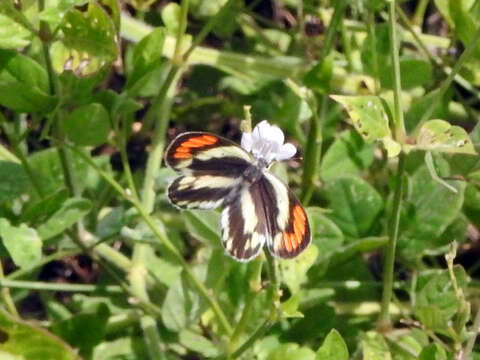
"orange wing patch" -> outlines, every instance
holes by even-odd
[[[192,149],[205,147],[206,146],[212,145],[218,142],[218,138],[214,136],[208,135],[203,135],[199,136],[193,137],[182,143],[181,143],[179,147],[175,149],[175,152],[173,156],[176,159],[187,159],[193,156],[191,152]]]
[[[295,251],[302,243],[304,240],[304,236],[306,232],[306,223],[307,219],[304,211],[300,205],[297,205],[293,208],[291,216],[293,217],[293,232],[283,231],[284,246],[288,253]]]

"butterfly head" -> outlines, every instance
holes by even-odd
[[[265,120],[264,120],[256,125],[252,132],[243,133],[241,141],[241,146],[247,151],[252,153],[260,165],[267,167],[273,160],[280,161],[290,159],[296,154],[297,150],[293,144],[288,143],[284,143],[284,135],[281,129],[275,125],[271,125]]]

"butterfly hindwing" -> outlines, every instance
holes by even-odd
[[[254,196],[251,190],[251,186],[245,185],[236,189],[235,195],[230,198],[226,203],[221,215],[222,241],[226,251],[230,256],[240,261],[247,261],[257,256],[265,243],[268,232],[264,216],[264,214],[260,198]]]
[[[274,256],[285,258],[292,258],[296,256],[306,248],[311,240],[310,228],[306,214],[295,195],[278,179],[273,175],[265,171],[258,181],[242,186],[225,204],[221,219],[222,231],[222,241],[228,254],[238,260],[247,261],[256,256],[266,241],[269,250]]]
[[[291,190],[271,173],[265,172],[264,177],[261,181],[263,188],[262,193],[265,194],[264,207],[268,218],[269,234],[267,238],[267,245],[270,252],[275,256],[283,258],[293,258],[303,251],[311,241],[311,231],[306,213],[299,201]]]
[[[165,158],[166,164],[175,170],[185,172],[198,172],[212,174],[222,174],[233,177],[239,177],[243,172],[251,163],[252,159],[248,153],[232,141],[206,132],[187,132],[181,134],[174,139],[168,147],[166,151]]]

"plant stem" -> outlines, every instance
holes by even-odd
[[[278,319],[278,314],[277,312],[280,300],[279,284],[277,275],[276,262],[274,257],[266,249],[265,252],[268,267],[268,271],[270,282],[269,290],[270,304],[270,310],[266,319],[248,339],[230,356],[231,360],[240,356],[254,344],[256,340],[262,337],[268,330]]]
[[[480,306],[477,310],[473,324],[471,330],[472,334],[468,341],[466,345],[462,356],[462,360],[470,360],[471,358],[471,354],[476,341],[478,335],[480,331]]]
[[[311,95],[308,101],[312,114],[310,121],[310,127],[305,148],[305,158],[303,164],[302,189],[301,199],[304,205],[307,206],[313,193],[317,176],[317,167],[320,163],[322,142],[322,125],[325,121],[328,103],[328,98],[325,94],[320,96],[320,108],[318,105],[318,101],[315,95]],[[335,9],[325,37],[324,45],[319,56],[317,67],[321,67],[325,57],[329,54],[334,42],[334,37],[342,23],[342,18],[345,10],[348,4],[347,0],[340,0],[335,3]]]
[[[93,292],[114,293],[118,293],[122,292],[122,287],[115,285],[100,286],[96,285],[82,284],[58,283],[54,283],[34,281],[24,281],[4,279],[0,279],[0,287],[5,288],[15,288],[19,289],[40,290],[55,291],[76,292]]]
[[[270,328],[274,323],[276,321],[269,317],[265,320],[263,324],[258,327],[255,331],[237,350],[231,355],[231,359],[235,359],[239,357],[254,344],[256,340],[262,337]]]
[[[20,317],[10,293],[9,289],[0,285],[1,289],[0,294],[4,303],[5,307],[10,314],[16,318]],[[0,282],[6,281],[4,278],[3,266],[0,260]]]
[[[392,296],[394,283],[394,266],[396,245],[399,233],[399,227],[403,192],[403,188],[405,165],[405,155],[402,151],[399,156],[396,178],[396,183],[393,201],[392,211],[388,226],[389,234],[389,241],[387,245],[384,263],[383,280],[383,290],[381,308],[378,327],[381,329],[387,329],[390,325],[390,318],[389,307]]]
[[[394,131],[395,140],[403,144],[406,134],[404,123],[403,113],[401,105],[401,82],[400,69],[398,41],[396,31],[395,0],[389,0],[389,33],[393,68],[394,90]]]
[[[372,9],[372,11],[368,12],[367,16],[367,24],[368,32],[370,40],[370,45],[372,53],[373,72],[374,84],[374,94],[378,94],[380,90],[379,77],[379,67],[376,41],[375,22],[375,14]]]
[[[312,95],[310,102],[310,108],[312,112],[312,117],[310,123],[310,127],[305,148],[305,157],[303,163],[302,190],[301,199],[304,206],[307,206],[313,194],[317,175],[317,167],[320,161],[322,141],[322,132],[321,119],[325,117],[318,114],[317,99]],[[324,114],[327,104],[327,97],[323,94],[321,97],[322,104],[321,109],[322,114]]]
[[[401,209],[402,205],[404,173],[405,171],[405,155],[402,151],[399,155],[392,209],[388,226],[388,232],[389,240],[387,245],[384,263],[383,280],[383,290],[381,308],[378,325],[379,329],[387,329],[390,325],[390,317],[389,308],[393,291],[394,266],[395,258],[396,244],[398,239]],[[396,33],[395,8],[395,0],[389,2],[389,25],[391,53],[393,66],[394,92],[394,112],[393,117],[394,133],[394,137],[397,142],[403,143],[406,137],[403,116],[400,99],[401,95],[400,70],[399,61],[399,52]]]
[[[247,294],[245,298],[245,305],[240,319],[236,326],[230,339],[229,350],[232,351],[236,346],[239,340],[242,335],[249,320],[255,297],[261,289],[261,274],[263,259],[263,257],[259,256],[249,264],[249,277],[248,290]]]
[[[416,6],[414,15],[412,19],[412,24],[417,27],[421,27],[422,25],[425,13],[426,10],[430,0],[420,0]]]

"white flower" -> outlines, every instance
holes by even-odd
[[[274,125],[270,125],[265,119],[255,126],[254,130],[250,133],[243,133],[241,141],[241,145],[246,151],[251,152],[256,159],[262,159],[269,163],[274,160],[280,161],[289,159],[296,154],[297,150],[293,144],[287,143],[284,144],[284,135],[281,129]]]

